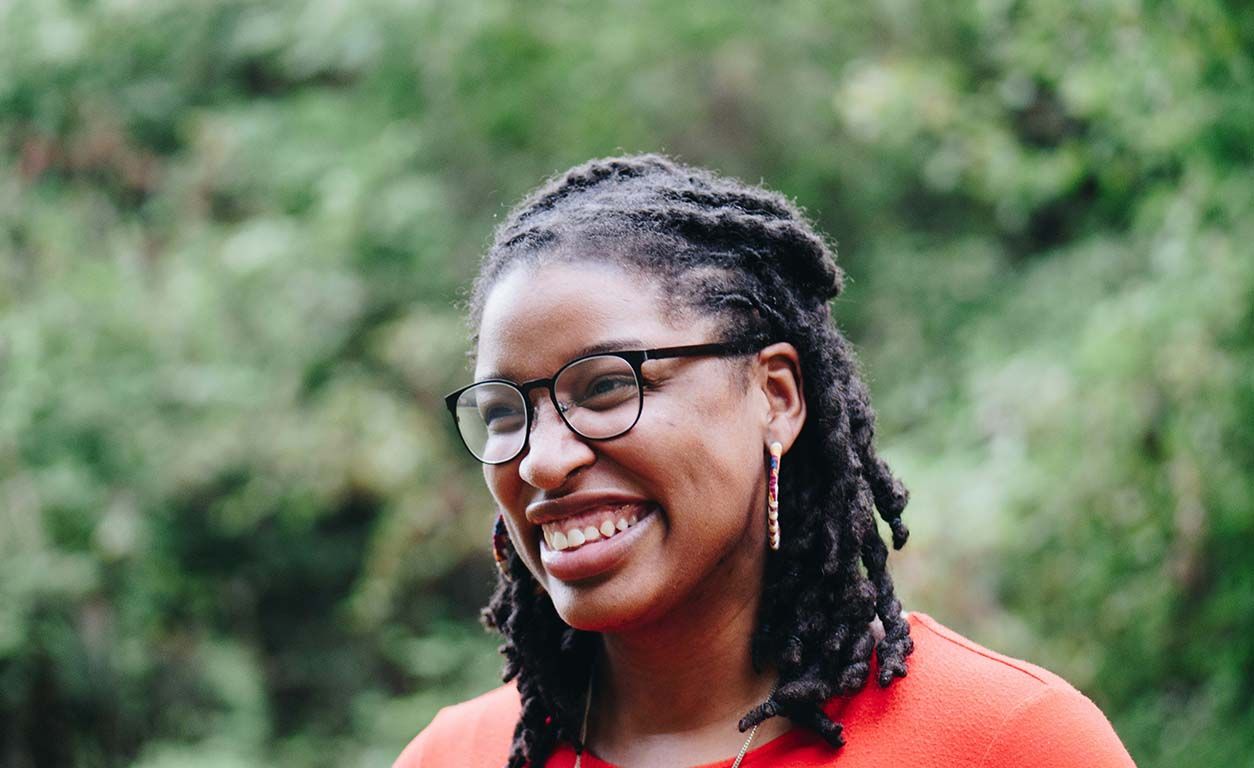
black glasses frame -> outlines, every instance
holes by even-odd
[[[596,441],[611,440],[626,434],[638,423],[643,410],[644,395],[642,365],[651,360],[705,356],[732,356],[748,354],[758,351],[764,345],[755,342],[749,343],[718,342],[714,343],[636,350],[596,352],[580,356],[567,362],[551,377],[531,380],[520,384],[503,378],[492,378],[474,382],[445,396],[445,402],[452,416],[463,446],[481,463],[494,466],[511,462],[528,448],[535,410],[529,394],[537,388],[548,389],[549,398],[564,424],[582,439]],[[590,437],[579,432],[566,418],[567,408],[556,399],[555,382],[568,368],[585,360],[599,357],[614,357],[622,359],[631,366],[637,385],[637,414],[631,424],[616,434],[604,437]],[[477,386],[489,383],[503,384],[515,389],[523,399],[525,412],[524,439],[517,452],[506,459],[495,461],[485,461],[475,454],[462,436],[456,403],[463,393]]]

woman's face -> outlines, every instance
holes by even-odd
[[[643,364],[643,408],[638,422],[627,434],[605,441],[587,441],[568,429],[555,412],[547,390],[533,390],[534,419],[527,449],[507,464],[483,467],[486,481],[505,518],[513,546],[551,598],[559,615],[571,626],[592,631],[624,630],[643,626],[688,603],[759,588],[765,548],[765,446],[769,438],[770,398],[756,382],[757,357],[733,359],[734,366],[748,366],[748,378],[722,358],[697,357],[648,361]],[[537,267],[522,266],[504,275],[487,296],[479,334],[475,380],[498,376],[518,382],[551,377],[561,366],[595,346],[621,351],[717,342],[713,319],[698,317],[674,324],[666,321],[657,287],[611,265],[563,263]],[[586,536],[589,527],[611,531],[611,536]]]

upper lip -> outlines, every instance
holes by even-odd
[[[524,514],[531,523],[538,526],[550,522],[574,516],[604,505],[623,504],[648,503],[648,499],[635,495],[618,492],[594,491],[582,491],[571,493],[556,499],[536,502],[527,506]]]

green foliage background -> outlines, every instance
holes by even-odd
[[[893,560],[905,601],[986,644],[1056,669],[1102,705],[1141,766],[1254,765],[1254,63],[1254,10],[1240,0],[1039,0],[642,3],[172,0],[0,1],[0,766],[385,766],[440,707],[493,686],[499,667],[492,640],[474,625],[493,574],[485,545],[491,507],[475,467],[454,443],[438,398],[465,378],[466,334],[456,309],[498,216],[539,179],[594,155],[654,149],[772,186],[796,198],[838,242],[852,282],[836,313],[861,350],[881,415],[880,442],[913,492],[911,545]]]

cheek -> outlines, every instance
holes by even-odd
[[[483,465],[482,469],[484,481],[486,486],[496,502],[500,505],[504,506],[501,491],[501,487],[504,477],[499,467],[487,465]]]
[[[756,446],[754,427],[743,408],[744,402],[737,400],[686,405],[678,409],[668,408],[657,415],[657,435],[667,435],[663,442],[653,442],[659,457],[665,457],[662,470],[667,488],[678,489],[684,507],[702,507],[735,513],[741,501],[750,497],[749,486],[753,483],[761,452]]]
[[[515,514],[521,515],[522,510],[518,501],[521,486],[521,482],[517,474],[517,464],[514,462],[506,465],[495,466],[483,465],[483,475],[485,484],[497,505],[497,510],[502,512],[508,516]]]
[[[537,579],[543,579],[543,570],[539,563],[538,541],[526,534],[520,535],[520,531],[531,533],[534,529],[525,518],[525,501],[521,499],[523,484],[517,473],[517,461],[509,464],[496,466],[483,465],[483,474],[485,483],[496,504],[493,517],[499,512],[505,516],[511,544],[521,557]]]

